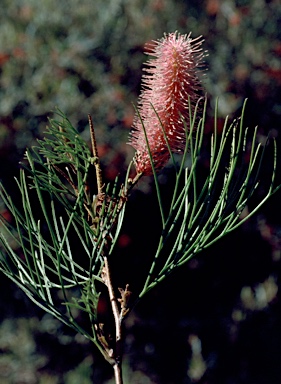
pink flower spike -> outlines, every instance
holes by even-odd
[[[138,104],[139,115],[136,114],[130,135],[129,142],[137,151],[135,161],[137,173],[148,175],[153,173],[143,127],[144,125],[154,165],[156,170],[162,169],[170,158],[170,154],[166,140],[168,140],[171,152],[181,153],[185,146],[186,137],[185,128],[189,126],[189,101],[190,99],[192,112],[200,96],[198,91],[202,89],[201,83],[197,75],[199,66],[201,65],[204,54],[201,47],[203,40],[199,37],[192,40],[191,34],[183,35],[176,32],[164,36],[161,40],[155,41],[151,44],[146,45],[147,54],[155,57],[145,64],[149,67],[144,69],[145,73],[142,79],[142,90]]]

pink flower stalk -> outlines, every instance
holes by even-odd
[[[148,68],[144,69],[145,73],[142,79],[142,90],[138,104],[139,115],[135,116],[128,143],[136,149],[135,162],[137,172],[146,175],[152,175],[152,167],[143,128],[144,125],[155,169],[160,171],[170,158],[167,141],[172,152],[179,153],[184,150],[186,138],[185,127],[189,127],[189,98],[193,109],[200,96],[197,91],[201,89],[201,84],[197,75],[198,67],[202,62],[203,54],[201,46],[203,41],[200,37],[192,40],[191,34],[183,35],[176,32],[164,36],[161,40],[155,41],[151,44],[146,45],[147,54],[155,57],[147,62]]]

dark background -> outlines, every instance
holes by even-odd
[[[209,51],[205,59],[208,69],[204,81],[210,105],[207,123],[212,128],[212,115],[216,97],[220,97],[219,118],[238,116],[244,99],[248,98],[245,121],[249,127],[259,126],[258,138],[261,142],[270,130],[276,138],[280,153],[281,105],[281,6],[279,1],[251,0],[182,1],[178,0],[85,0],[39,1],[1,0],[0,25],[0,179],[16,200],[13,177],[18,174],[20,160],[26,147],[32,146],[44,133],[48,118],[57,106],[65,113],[84,138],[88,141],[87,114],[92,114],[98,136],[99,148],[106,180],[113,180],[117,173],[125,169],[134,152],[126,143],[134,112],[132,103],[136,103],[140,88],[142,63],[147,59],[143,53],[145,43],[162,37],[164,32],[192,33],[193,37],[204,35],[204,49]],[[278,193],[245,225],[197,257],[145,297],[127,319],[124,367],[125,382],[144,384],[183,384],[195,382],[213,384],[276,384],[281,382],[281,309],[280,302],[281,218],[280,193]],[[80,383],[113,384],[111,368],[88,342],[37,308],[10,282],[1,275],[0,326],[0,383]],[[156,209],[150,180],[144,180],[130,200],[120,247],[120,260],[130,280],[137,279],[142,262],[155,243],[153,214]],[[1,205],[2,214],[8,214]]]

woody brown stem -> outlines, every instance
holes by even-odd
[[[113,368],[114,368],[115,383],[118,384],[123,384],[122,373],[121,368],[121,364],[115,364]]]
[[[115,296],[111,278],[110,274],[110,270],[107,257],[104,255],[104,280],[107,286],[115,323],[115,340],[116,342],[115,347],[115,351],[114,355],[115,363],[113,367],[114,368],[114,372],[116,384],[123,384],[122,375],[122,368],[121,370],[122,364],[122,330],[118,305],[118,301]]]
[[[97,143],[95,135],[93,123],[92,118],[89,114],[88,117],[91,139],[93,156],[94,158],[94,164],[96,172],[97,187],[98,191],[98,195],[101,196],[103,192],[103,188],[102,175],[100,164],[97,147]]]

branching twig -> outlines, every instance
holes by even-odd
[[[89,114],[88,116],[90,131],[91,138],[93,157],[93,162],[95,167],[96,173],[97,186],[98,192],[98,196],[101,196],[103,193],[103,187],[102,174],[100,164],[97,147],[97,144],[94,130],[92,118]]]

